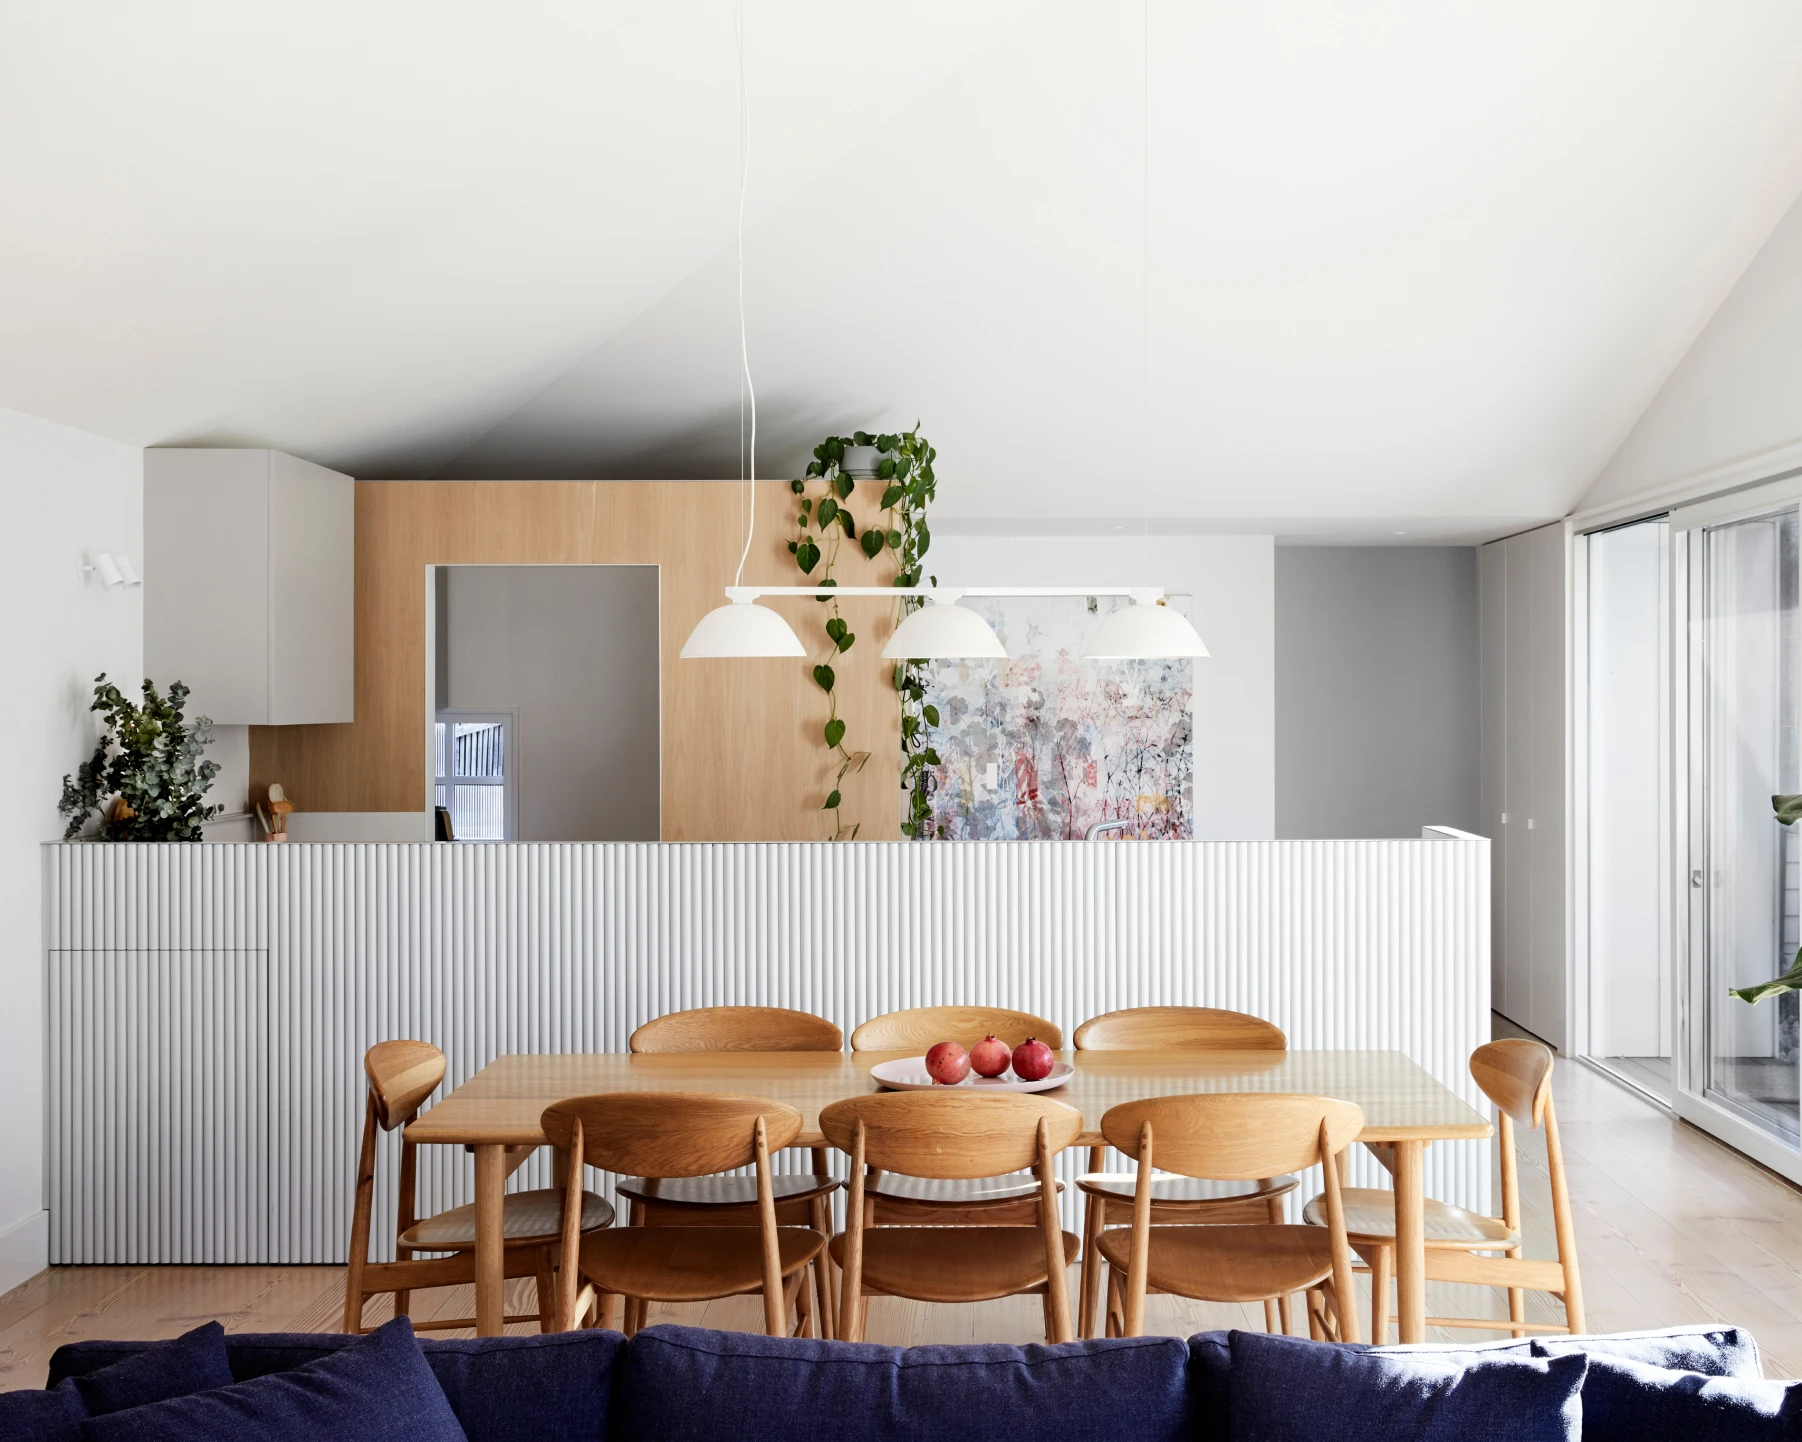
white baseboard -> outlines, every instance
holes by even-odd
[[[26,1214],[0,1231],[0,1294],[10,1291],[46,1268],[48,1264],[49,1214],[47,1210],[39,1210]]]

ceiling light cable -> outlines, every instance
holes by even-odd
[[[744,494],[748,516],[744,546],[736,573],[735,585],[742,585],[744,567],[750,550],[755,527],[755,454],[757,434],[756,397],[749,364],[744,289],[744,216],[748,174],[749,142],[748,100],[745,81],[743,0],[739,0],[735,8],[739,90],[740,148],[740,184],[736,232],[738,311],[741,367],[742,371],[740,439],[741,443],[741,480],[747,473],[743,451],[744,441],[743,412],[744,398],[748,393],[750,418],[748,471]]]

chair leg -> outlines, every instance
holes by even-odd
[[[1519,1288],[1509,1288],[1508,1293],[1509,1317],[1512,1322],[1519,1323],[1525,1321],[1525,1291]],[[1519,1244],[1507,1250],[1505,1255],[1518,1259],[1523,1255],[1523,1249]],[[1518,1339],[1526,1334],[1520,1328],[1512,1328],[1510,1332],[1511,1337]]]
[[[1266,1333],[1275,1333],[1277,1329],[1277,1320],[1276,1303],[1274,1298],[1266,1298],[1263,1303]]]
[[[815,1285],[820,1294],[820,1327],[823,1338],[837,1337],[836,1297],[829,1243],[833,1234],[831,1200],[830,1195],[814,1199],[812,1206],[814,1229],[827,1239],[827,1245],[823,1247],[812,1265]]]
[[[1277,1301],[1280,1330],[1283,1335],[1290,1335],[1292,1331],[1292,1321],[1291,1296],[1286,1293],[1279,1296]]]
[[[1121,1337],[1124,1333],[1124,1303],[1121,1291],[1120,1274],[1116,1269],[1109,1267],[1107,1273],[1107,1298],[1105,1334],[1108,1338]]]
[[[1389,1287],[1393,1269],[1393,1250],[1388,1246],[1380,1246],[1373,1249],[1370,1258],[1371,1290],[1371,1338],[1374,1345],[1388,1344],[1389,1304]]]
[[[1102,1261],[1098,1248],[1099,1237],[1105,1225],[1105,1200],[1092,1195],[1086,1198],[1083,1246],[1080,1265],[1078,1336],[1087,1339],[1095,1336],[1095,1312],[1099,1299]]]
[[[540,1248],[537,1253],[536,1282],[539,1321],[541,1334],[557,1331],[558,1321],[557,1315],[558,1303],[556,1288],[554,1283],[550,1248]]]
[[[1306,1294],[1306,1308],[1308,1319],[1310,1338],[1315,1341],[1328,1341],[1324,1324],[1324,1312],[1325,1302],[1324,1295],[1317,1289],[1310,1289]]]

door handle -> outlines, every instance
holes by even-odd
[[[1701,889],[1704,885],[1704,880],[1703,873],[1700,869],[1692,871],[1690,880],[1692,888]]]

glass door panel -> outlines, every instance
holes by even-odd
[[[1774,820],[1770,797],[1800,790],[1798,762],[1798,519],[1794,506],[1698,529],[1690,540],[1691,838],[1692,1040],[1691,1089],[1788,1152],[1797,1152],[1799,1135],[1797,997],[1790,995],[1752,1006],[1728,996],[1728,989],[1768,980],[1786,970],[1797,946],[1797,837]]]
[[[1587,859],[1590,1057],[1668,1104],[1672,1091],[1674,994],[1669,941],[1669,650],[1669,518],[1659,517],[1586,536]]]

